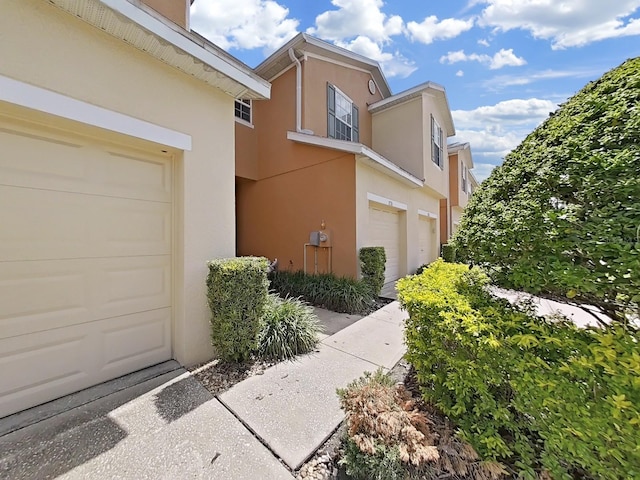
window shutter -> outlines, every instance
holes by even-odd
[[[359,114],[358,107],[354,104],[352,104],[352,141],[357,142],[359,142]]]
[[[436,155],[436,148],[437,148],[435,140],[435,122],[433,116],[433,115],[430,116],[431,124],[431,140],[432,144],[431,145],[432,161],[437,164]]]
[[[327,136],[330,138],[336,138],[335,127],[335,89],[332,85],[328,83],[327,86],[327,101],[328,117]]]

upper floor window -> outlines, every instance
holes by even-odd
[[[443,134],[442,129],[435,119],[432,114],[431,119],[431,128],[432,150],[432,158],[433,162],[441,168],[443,168],[444,162],[443,139]]]
[[[235,117],[244,121],[248,123],[252,123],[251,106],[251,100],[247,99],[235,99]]]
[[[358,108],[348,97],[333,85],[328,84],[327,91],[328,119],[328,137],[343,140],[359,142],[359,125]]]
[[[465,164],[461,163],[462,182],[461,187],[463,192],[467,192],[468,188],[468,170]]]

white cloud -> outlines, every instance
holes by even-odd
[[[491,27],[503,31],[514,29],[529,30],[535,38],[551,40],[553,49],[581,46],[604,39],[635,35],[640,35],[640,18],[630,18],[640,6],[640,0],[617,0],[613,1],[597,0],[568,0],[560,2],[556,0],[481,0],[475,2],[486,5],[478,21],[478,25]]]
[[[464,72],[462,70],[458,70],[455,75],[458,77],[462,77],[464,76]]]
[[[273,51],[297,34],[299,20],[288,18],[289,10],[273,0],[198,0],[191,8],[191,28],[224,49],[236,48],[245,49],[263,48],[267,51]]]
[[[499,69],[508,66],[521,66],[527,63],[525,59],[521,57],[517,57],[513,52],[513,49],[502,49],[492,56],[484,54],[479,54],[473,53],[469,54],[465,54],[463,50],[449,52],[440,58],[440,63],[445,63],[452,64],[465,61],[476,61],[480,63],[488,65],[490,69]]]
[[[593,69],[578,69],[576,70],[546,70],[538,72],[530,73],[523,75],[499,75],[487,80],[483,83],[483,87],[493,90],[511,86],[520,86],[530,84],[539,81],[566,78],[596,78],[603,73],[601,70]]]
[[[490,45],[488,41],[485,39],[479,39],[477,42],[478,44],[482,46],[487,47]]]
[[[384,5],[383,0],[332,0],[332,4],[339,9],[326,11],[318,15],[315,20],[315,26],[307,29],[308,33],[333,42],[337,45],[377,61],[387,77],[407,77],[417,69],[415,63],[405,57],[398,51],[387,51],[392,42],[392,37],[403,34],[405,26],[401,17],[396,15],[387,15],[381,10]]]
[[[489,177],[489,176],[492,171],[497,165],[489,163],[481,163],[474,161],[474,165],[473,174],[477,181],[481,182],[484,180]]]
[[[417,41],[426,44],[430,44],[434,41],[454,38],[464,32],[470,30],[474,24],[474,19],[464,20],[449,18],[438,21],[437,16],[428,16],[420,23],[412,21],[407,24],[408,37],[413,41]]]
[[[336,45],[377,61],[380,63],[382,69],[387,77],[396,77],[405,78],[417,69],[415,63],[402,56],[399,52],[391,53],[382,51],[381,46],[369,38],[364,36],[359,36],[350,42],[345,42],[335,41]]]
[[[472,110],[453,110],[452,114],[456,128],[456,136],[451,141],[470,142],[473,157],[481,162],[474,161],[476,178],[480,181],[486,177],[493,166],[499,165],[506,154],[514,148],[544,120],[548,117],[549,113],[557,110],[557,105],[549,100],[534,98],[528,99],[515,99],[503,101],[494,105],[482,106]],[[478,170],[479,165],[485,166]]]
[[[379,43],[389,42],[391,36],[402,34],[404,27],[404,22],[400,16],[388,16],[381,11],[383,0],[332,0],[332,4],[338,8],[338,10],[325,11],[315,18],[315,27],[308,28],[306,32],[327,40],[338,41],[359,36],[365,36]]]

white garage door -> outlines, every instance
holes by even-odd
[[[435,260],[435,256],[436,252],[435,247],[436,240],[435,235],[435,220],[422,217],[421,216],[418,223],[419,227],[419,265],[424,265],[430,263]]]
[[[369,232],[368,242],[370,246],[384,246],[386,255],[385,274],[385,283],[391,282],[400,278],[400,253],[401,243],[400,216],[397,211],[390,210],[371,204],[369,210]]]
[[[0,417],[171,358],[171,266],[172,184],[170,159],[114,146],[107,147],[76,137],[31,130],[0,119],[0,339]]]

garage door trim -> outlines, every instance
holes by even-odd
[[[371,202],[380,204],[384,206],[393,208],[397,210],[408,211],[408,206],[401,202],[395,201],[379,195],[373,193],[367,192],[367,199]]]

